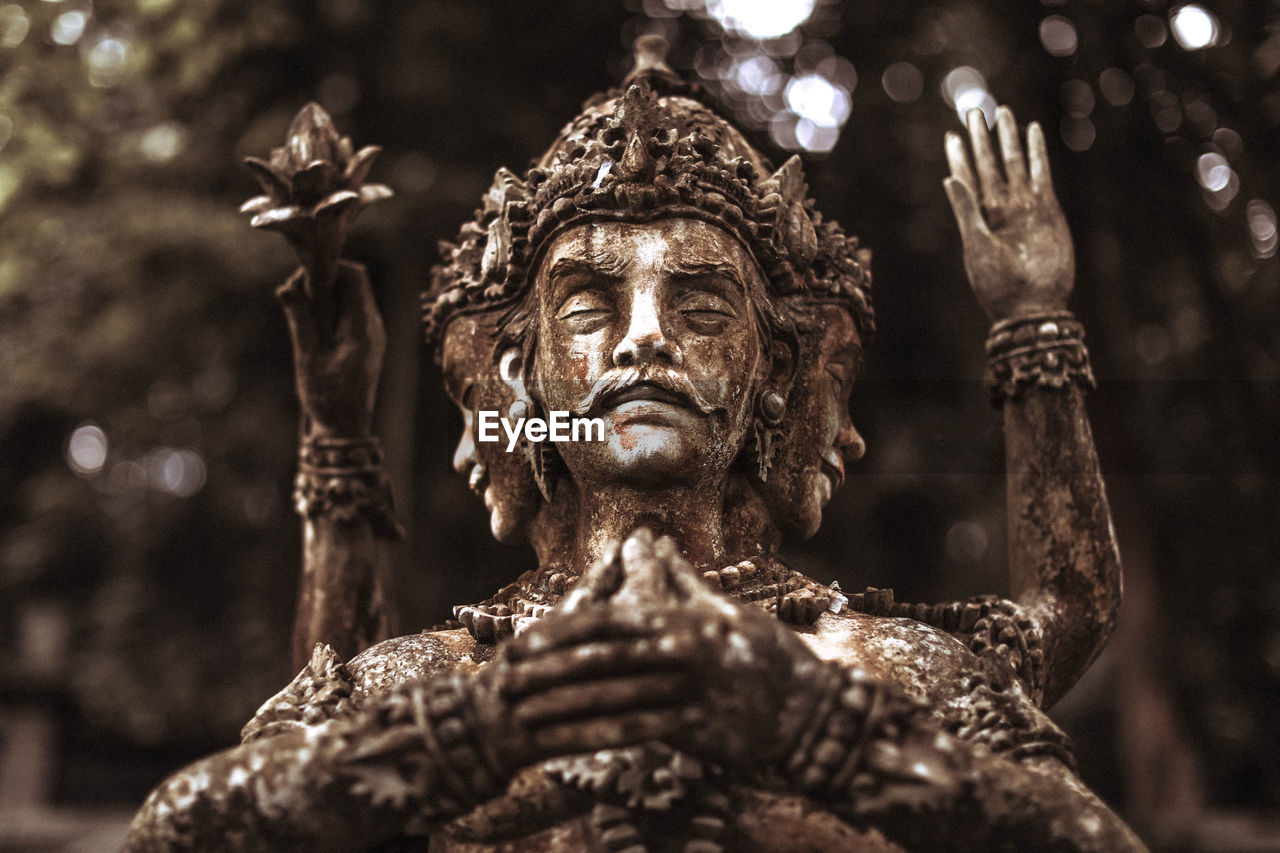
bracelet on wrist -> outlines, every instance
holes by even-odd
[[[944,758],[938,754],[940,733],[928,722],[929,710],[906,696],[859,671],[836,668],[839,674],[834,690],[826,696],[786,767],[787,776],[810,796],[820,799],[872,802],[889,798],[922,803],[945,794],[954,784]]]
[[[438,774],[438,778],[449,792],[440,798],[445,811],[454,811],[458,803],[469,808],[496,796],[505,788],[501,771],[492,764],[491,758],[478,739],[478,726],[473,716],[470,696],[467,691],[465,678],[454,676],[425,682],[411,690],[417,727],[422,734],[427,753]]]
[[[325,515],[341,523],[352,523],[362,520],[369,521],[375,534],[381,538],[397,539],[403,536],[403,531],[395,517],[390,483],[382,469],[382,453],[377,438],[371,436],[358,438],[313,437],[303,439],[300,447],[298,472],[293,493],[295,507],[300,515],[311,520]]]
[[[994,324],[986,342],[988,360],[984,381],[991,394],[993,403],[998,406],[1008,399],[1020,399],[1030,387],[1062,390],[1073,386],[1089,390],[1096,386],[1084,342],[1084,327],[1067,311],[1056,311],[1003,320]]]

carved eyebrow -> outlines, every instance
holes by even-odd
[[[681,278],[694,278],[716,276],[724,278],[739,285],[745,289],[745,284],[742,280],[737,269],[731,265],[722,262],[712,261],[677,260],[672,263],[671,269],[674,275]]]
[[[554,262],[548,274],[550,280],[574,274],[582,274],[618,278],[626,264],[626,260],[611,252],[593,252],[582,256],[570,257],[561,257]]]

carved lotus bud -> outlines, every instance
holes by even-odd
[[[319,218],[353,216],[367,204],[392,196],[392,190],[381,184],[363,184],[364,179],[381,148],[369,145],[354,153],[350,138],[339,136],[329,115],[318,104],[310,103],[300,110],[288,130],[286,145],[273,149],[269,162],[249,156],[244,161],[266,194],[252,198],[241,207],[242,212],[255,214],[250,224],[256,228],[289,231]]]

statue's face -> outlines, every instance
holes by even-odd
[[[820,306],[823,330],[815,348],[802,359],[788,405],[787,420],[776,465],[765,485],[766,501],[780,526],[793,535],[805,538],[816,532],[821,523],[823,510],[845,477],[845,463],[861,458],[866,446],[850,420],[849,401],[860,351],[860,340],[853,318],[845,308],[835,305]]]
[[[495,538],[506,543],[514,543],[538,509],[540,499],[530,471],[521,453],[506,453],[501,443],[476,443],[474,428],[476,411],[493,410],[505,413],[514,399],[508,387],[494,372],[492,362],[493,338],[474,316],[462,316],[449,323],[442,345],[442,362],[446,391],[463,416],[463,431],[453,455],[453,468],[468,478],[471,489],[481,497],[490,516],[490,526]]]
[[[730,234],[701,220],[673,219],[649,223],[604,222],[584,224],[565,231],[552,241],[537,271],[538,339],[534,362],[535,382],[545,408],[606,419],[605,442],[568,442],[557,445],[571,473],[581,481],[663,484],[724,475],[743,445],[751,420],[753,396],[763,375],[764,361],[751,294],[763,292],[762,276],[751,254]]]

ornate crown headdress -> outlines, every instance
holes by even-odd
[[[523,178],[502,167],[474,219],[463,225],[456,243],[441,243],[443,263],[433,269],[431,287],[422,297],[427,341],[437,348],[450,318],[458,314],[498,309],[517,303],[527,291],[530,274],[553,235],[574,223],[604,219],[643,221],[679,216],[706,220],[737,236],[748,247],[768,277],[770,290],[777,296],[846,302],[864,338],[874,330],[870,296],[869,253],[833,221],[824,221],[807,195],[800,158],[794,155],[775,171],[733,126],[706,105],[703,90],[682,81],[665,63],[666,41],[649,35],[636,42],[636,64],[619,89],[595,96]]]

